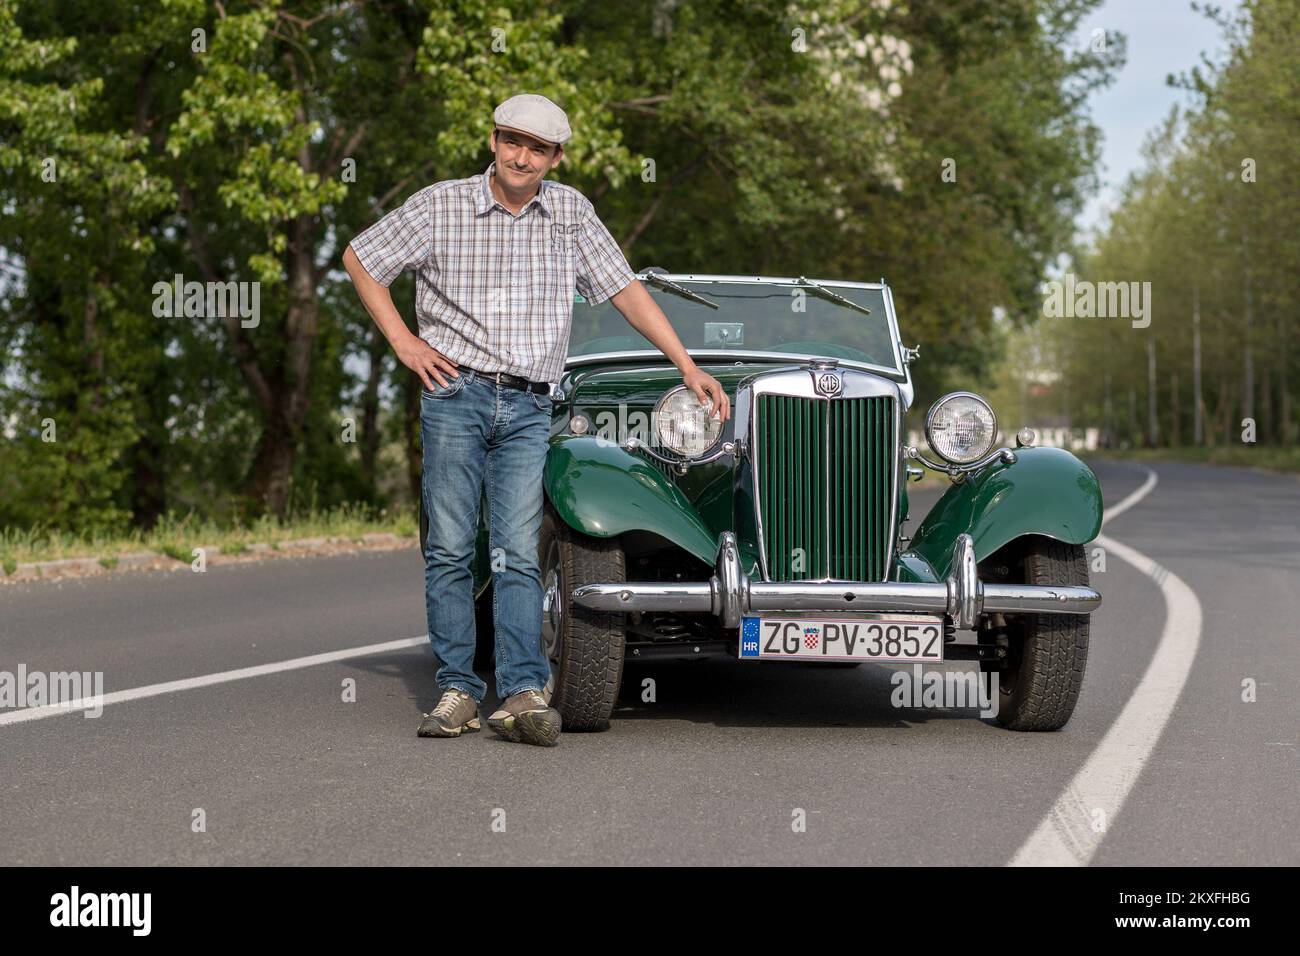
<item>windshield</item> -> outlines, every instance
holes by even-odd
[[[701,279],[668,274],[658,283],[655,275],[641,274],[641,280],[686,347],[693,352],[769,352],[837,358],[901,373],[883,287],[865,288],[819,281],[820,289],[794,279],[756,281]],[[575,295],[569,357],[628,351],[659,351],[631,326],[609,301],[593,307],[581,295]],[[679,286],[681,291],[664,287],[669,284]]]

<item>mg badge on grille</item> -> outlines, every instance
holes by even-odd
[[[815,375],[815,389],[818,394],[830,397],[838,395],[842,389],[842,383],[840,378],[835,372],[825,372]]]

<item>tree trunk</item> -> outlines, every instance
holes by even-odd
[[[93,278],[87,289],[83,312],[83,337],[87,358],[87,377],[88,407],[93,411],[99,411],[102,405],[102,398],[104,383],[104,352],[98,328],[100,283],[97,278]]]
[[[1178,368],[1176,363],[1171,363],[1170,405],[1170,424],[1169,445],[1177,448],[1180,444],[1179,397],[1179,383]]]
[[[1274,413],[1271,379],[1271,363],[1266,361],[1261,364],[1260,377],[1260,407],[1259,430],[1258,435],[1261,441],[1277,443],[1276,424]]]
[[[291,226],[286,262],[288,275],[289,301],[284,333],[284,360],[282,372],[271,379],[271,407],[263,409],[264,430],[258,444],[248,486],[251,497],[269,511],[282,517],[286,513],[294,463],[308,409],[311,364],[318,327],[318,305],[315,268],[312,259],[314,247],[314,230],[310,216],[299,216]]]
[[[293,468],[308,410],[311,367],[319,319],[318,282],[321,277],[315,265],[317,221],[313,215],[301,214],[289,223],[285,261],[289,299],[283,336],[283,364],[272,371],[274,381],[270,402],[263,406],[264,428],[254,461],[249,486],[256,501],[275,514],[284,517],[289,504]],[[316,167],[309,142],[303,141],[295,160],[305,174],[314,174]],[[283,56],[301,96],[304,90],[304,80],[291,53],[287,52]],[[300,98],[294,106],[295,119],[300,123],[308,121],[303,102]]]
[[[276,406],[264,419],[247,485],[247,493],[257,502],[275,514],[284,517],[288,505],[295,452],[294,430],[281,406]]]
[[[286,328],[286,365],[288,374],[285,379],[288,419],[296,434],[307,417],[310,375],[314,344],[318,331],[318,304],[316,288],[316,274],[312,256],[315,240],[311,217],[301,215],[292,226],[288,254],[288,283],[290,295]]]
[[[1029,418],[1027,398],[1028,386],[1027,377],[1023,368],[1018,370],[1019,415],[1021,427],[1029,425]]]
[[[1248,266],[1245,276],[1245,328],[1242,413],[1245,418],[1255,418],[1254,371],[1252,334],[1253,330],[1253,303],[1251,273]]]
[[[1148,447],[1156,447],[1159,443],[1159,429],[1158,424],[1156,359],[1154,339],[1148,336],[1147,347],[1148,373]]]
[[[1202,363],[1200,321],[1199,286],[1193,286],[1193,393],[1194,419],[1193,442],[1197,447],[1205,445],[1204,416],[1204,401],[1202,385]]]
[[[1104,390],[1103,409],[1103,425],[1105,437],[1106,447],[1110,447],[1114,442],[1112,387],[1112,377],[1110,367],[1106,366],[1103,373],[1103,386]]]
[[[150,361],[141,399],[145,404],[147,420],[131,452],[131,504],[133,525],[147,530],[154,527],[166,509],[166,450],[169,438],[165,424],[169,411],[169,388],[164,371],[166,359],[160,346],[155,360]]]
[[[1128,393],[1129,416],[1128,429],[1129,439],[1135,447],[1141,443],[1141,430],[1138,418],[1136,388],[1130,383]]]
[[[1291,400],[1289,382],[1289,370],[1288,339],[1282,318],[1282,312],[1280,308],[1275,315],[1277,332],[1276,341],[1278,368],[1277,380],[1278,398],[1278,431],[1281,443],[1287,445],[1292,444],[1291,423]]]
[[[1219,387],[1217,399],[1216,419],[1222,426],[1222,440],[1225,445],[1232,443],[1232,418],[1234,407],[1232,396],[1231,384],[1226,373],[1221,373],[1219,377]],[[1212,432],[1217,430],[1212,427]]]
[[[1071,396],[1069,380],[1066,376],[1062,376],[1061,381],[1061,393],[1062,405],[1061,409],[1062,421],[1067,436],[1065,444],[1069,447],[1069,436],[1072,425]]]
[[[165,486],[163,464],[163,448],[158,444],[150,430],[146,430],[135,443],[132,476],[132,525],[147,530],[154,527],[166,508]]]

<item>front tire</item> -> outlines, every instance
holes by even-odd
[[[1007,653],[1003,669],[995,671],[999,676],[998,724],[1015,731],[1053,731],[1064,727],[1072,715],[1080,693],[1088,652],[1090,621],[1087,614],[996,614],[981,627],[979,639],[982,644],[997,644],[1004,637]],[[1084,548],[1040,536],[1016,540],[985,562],[994,570],[989,580],[1038,585],[1087,586],[1090,580]]]
[[[625,648],[623,614],[597,611],[571,603],[571,590],[586,583],[626,581],[623,549],[616,538],[596,538],[571,530],[547,503],[539,536],[539,559],[544,597],[543,606],[542,645],[551,665],[553,687],[550,704],[560,712],[565,731],[602,731],[608,729],[621,684]]]

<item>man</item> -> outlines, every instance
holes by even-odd
[[[503,703],[487,722],[504,739],[549,746],[557,743],[562,721],[543,693],[551,674],[541,646],[542,594],[536,546],[543,506],[541,479],[550,433],[551,385],[560,379],[567,351],[575,288],[594,305],[610,299],[632,326],[667,355],[701,403],[708,399],[723,422],[729,417],[729,399],[718,381],[697,368],[658,306],[640,284],[590,202],[576,190],[544,179],[559,164],[571,132],[565,112],[544,96],[521,93],[496,107],[489,143],[496,159],[482,175],[428,185],[351,241],[343,261],[363,303],[403,363],[422,379],[423,501],[430,523],[424,549],[429,638],[441,664],[436,676],[442,699],[420,724],[419,736],[452,737],[481,729],[478,708],[487,686],[472,670],[475,634],[471,565],[481,492],[486,489],[496,637],[496,686]],[[415,270],[419,336],[409,333],[387,288],[405,268]]]

